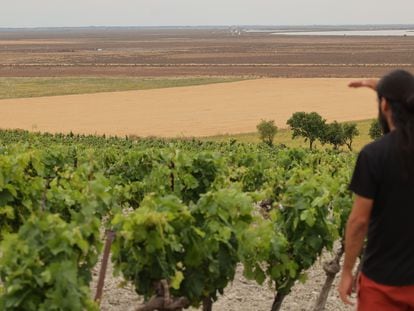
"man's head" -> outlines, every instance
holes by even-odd
[[[387,133],[395,128],[400,128],[406,126],[408,122],[414,122],[414,76],[409,72],[402,70],[395,70],[383,77],[379,82],[377,86],[377,91],[379,106],[379,120],[384,132]]]
[[[397,136],[397,143],[396,150],[399,152],[401,161],[405,167],[404,173],[406,178],[414,178],[414,76],[406,71],[400,70],[396,70],[383,77],[379,82],[377,86],[377,90],[379,103],[379,119],[385,133],[395,129]]]

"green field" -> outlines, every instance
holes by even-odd
[[[100,77],[88,77],[84,78],[80,77],[32,78],[19,78],[0,78],[0,99],[23,98],[64,95],[119,91],[140,90],[175,87],[190,86],[218,83],[239,81],[243,78],[231,77],[196,77],[174,78],[147,78],[125,77],[120,78]]]
[[[308,147],[308,143],[305,142],[303,138],[292,139],[292,132],[288,129],[280,129],[275,137],[274,144],[283,144],[289,147]],[[202,140],[217,141],[226,141],[232,139],[242,142],[259,143],[260,141],[259,136],[257,132],[251,133],[243,133],[230,135],[220,135],[203,138],[201,138]],[[353,146],[354,151],[359,151],[363,146],[372,141],[372,140],[369,136],[369,130],[372,120],[365,120],[361,121],[356,121],[360,134],[360,135],[356,137]],[[329,146],[323,147],[319,142],[315,142],[315,147],[319,149],[322,148],[333,148]],[[347,150],[344,146],[342,149]]]

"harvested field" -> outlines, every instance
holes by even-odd
[[[274,119],[279,127],[284,127],[288,118],[296,111],[316,111],[329,121],[336,120],[340,121],[363,120],[375,117],[378,112],[374,93],[367,90],[355,90],[347,88],[348,79],[261,79],[229,83],[151,90],[45,97],[25,99],[12,99],[0,100],[0,124],[2,128],[17,128],[35,131],[85,133],[96,134],[178,137],[183,136],[208,136],[226,133],[254,132],[257,124],[261,119]]]
[[[169,29],[163,28],[91,28],[15,30],[11,31],[0,30],[0,76],[24,76],[28,77],[41,76],[138,76],[142,77],[211,76],[255,76],[278,77],[336,77],[379,76],[395,68],[414,70],[414,36],[401,37],[303,36],[273,35],[267,32],[243,32],[239,35],[234,35],[229,28],[202,28]]]

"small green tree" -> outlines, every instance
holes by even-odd
[[[318,113],[314,112],[309,113],[303,112],[295,112],[292,116],[287,122],[293,132],[292,137],[294,139],[297,137],[305,137],[305,142],[308,141],[310,149],[312,149],[314,143],[317,139],[321,139],[325,128],[326,120],[321,117]]]
[[[371,139],[375,140],[379,138],[383,135],[383,132],[378,119],[374,119],[371,123],[369,131],[369,135],[371,138]]]
[[[329,144],[333,145],[334,149],[337,150],[341,145],[342,147],[345,143],[345,139],[344,130],[342,125],[336,121],[333,121],[335,122],[329,124],[325,124],[323,133],[321,135],[320,139],[323,144]]]
[[[344,135],[345,143],[350,151],[352,151],[352,149],[353,139],[360,134],[359,129],[358,131],[357,124],[355,123],[345,123],[341,126],[343,126],[343,131]]]
[[[260,139],[265,143],[271,146],[273,145],[273,141],[278,129],[276,125],[274,120],[265,121],[267,120],[263,120],[257,125],[257,129],[259,133]]]

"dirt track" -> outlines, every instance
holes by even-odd
[[[279,127],[285,127],[286,121],[295,111],[316,111],[329,120],[345,121],[366,119],[375,117],[377,109],[374,94],[367,90],[355,90],[347,88],[348,79],[262,79],[230,83],[165,89],[63,96],[23,99],[0,100],[0,128],[18,128],[36,131],[85,133],[118,135],[159,136],[173,137],[180,136],[205,136],[228,133],[254,132],[257,123],[262,119],[274,119]]]

